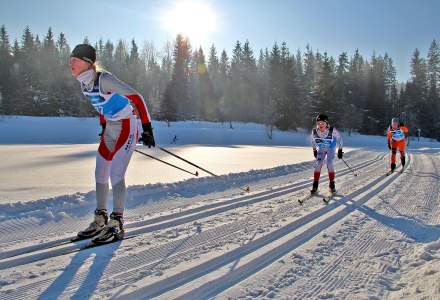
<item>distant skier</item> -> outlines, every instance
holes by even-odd
[[[71,74],[81,83],[81,89],[83,93],[90,101],[99,114],[100,124],[102,128],[101,139],[96,159],[96,167],[95,171],[97,207],[95,211],[94,221],[84,230],[79,232],[77,238],[82,239],[95,237],[93,242],[98,244],[111,242],[123,238],[124,233],[123,222],[123,216],[126,194],[125,173],[137,142],[138,132],[137,117],[141,119],[143,129],[142,138],[144,144],[149,147],[155,146],[151,120],[145,103],[141,95],[131,87],[117,79],[114,75],[105,71],[100,72],[96,70],[96,50],[88,44],[79,44],[73,49],[70,59]],[[113,198],[113,211],[108,219],[107,206],[107,200],[109,189],[109,178],[112,184]]]
[[[390,173],[394,172],[396,167],[396,154],[398,149],[400,152],[400,157],[402,166],[402,170],[404,167],[406,162],[405,155],[406,144],[406,140],[408,136],[408,129],[403,123],[399,123],[399,118],[392,118],[390,126],[387,131],[387,141],[389,150],[391,150],[391,158]]]
[[[311,139],[312,138],[313,153],[316,160],[314,172],[314,177],[313,186],[311,192],[313,194],[317,193],[322,166],[323,166],[326,158],[329,180],[329,188],[332,193],[336,193],[335,182],[335,172],[333,162],[336,152],[336,147],[338,146],[337,158],[342,159],[343,155],[343,144],[342,137],[338,131],[333,127],[329,125],[328,115],[320,114],[316,118],[316,126],[312,131]]]

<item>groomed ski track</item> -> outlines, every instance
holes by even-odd
[[[377,274],[362,275],[362,270],[356,268],[346,275],[350,259],[355,260],[355,256],[369,251],[375,255],[391,248],[392,242],[386,240],[386,235],[396,235],[401,239],[420,239],[417,230],[425,230],[426,243],[434,240],[440,230],[435,224],[439,224],[440,218],[438,199],[439,184],[432,184],[433,177],[428,175],[439,167],[434,155],[410,154],[407,171],[386,176],[385,168],[388,158],[387,154],[369,153],[366,159],[351,163],[360,175],[355,179],[350,171],[338,162],[337,185],[339,194],[327,206],[318,198],[312,198],[301,207],[296,200],[307,194],[312,181],[298,178],[294,183],[278,182],[278,187],[254,189],[252,193],[220,198],[210,202],[149,219],[127,223],[127,235],[141,235],[122,242],[72,253],[85,242],[58,246],[66,237],[41,243],[32,243],[32,234],[36,240],[45,234],[28,219],[7,221],[0,225],[11,228],[1,242],[10,249],[0,252],[0,269],[4,274],[0,280],[0,299],[43,299],[86,298],[139,299],[160,298],[164,299],[255,298],[321,298],[325,296],[347,298],[355,292],[353,281],[362,293],[362,287],[381,280],[395,289],[398,281],[395,272],[388,277]],[[401,182],[410,182],[425,190],[427,195],[414,206],[416,195]],[[15,236],[27,240],[26,246],[14,248],[14,229],[21,228]],[[322,248],[327,255],[322,259],[314,259],[315,251]],[[202,233],[195,233],[193,222],[202,223]],[[329,236],[335,237],[327,246],[323,241]],[[327,183],[324,175],[320,188],[325,190]],[[374,291],[380,295],[388,295],[385,289]],[[342,236],[339,231],[346,227],[349,234]],[[386,230],[401,231],[409,226],[401,235]],[[397,262],[382,263],[384,269]],[[47,268],[44,274],[38,273],[39,267]],[[35,274],[26,278],[26,269]],[[54,224],[49,230],[56,233],[57,229]],[[33,227],[31,234],[26,235],[27,229]],[[306,250],[307,255],[294,253]],[[306,266],[301,265],[306,261],[310,263]],[[16,279],[7,281],[8,276]]]

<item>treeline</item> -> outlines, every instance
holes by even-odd
[[[144,43],[141,49],[133,39],[130,43],[120,40],[115,44],[102,40],[92,43],[85,38],[84,42],[96,47],[99,64],[121,79],[131,84],[144,95],[151,112],[155,118],[167,120],[194,120],[259,122],[285,130],[311,126],[314,116],[319,112],[325,112],[330,116],[332,123],[347,131],[353,130],[367,134],[383,134],[392,116],[399,116],[410,128],[414,135],[419,128],[423,136],[440,138],[440,46],[434,39],[425,58],[416,48],[411,58],[411,79],[405,83],[396,82],[396,71],[392,58],[387,54],[374,54],[366,59],[357,49],[351,57],[345,51],[336,58],[307,46],[303,52],[299,50],[291,52],[286,43],[276,43],[270,48],[262,49],[255,53],[248,41],[237,41],[230,54],[212,45],[206,54],[202,48],[192,48],[188,39],[178,35],[173,43],[167,43],[160,51],[151,43]],[[0,27],[0,113],[8,115],[50,115],[89,116],[95,113],[81,94],[76,80],[71,77],[68,64],[70,48],[63,32],[55,37],[50,28],[42,40],[26,26],[20,41],[10,42],[5,26]]]

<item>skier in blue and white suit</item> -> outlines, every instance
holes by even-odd
[[[322,167],[325,161],[327,162],[327,167],[329,179],[329,188],[332,193],[336,193],[335,184],[335,171],[333,161],[338,147],[338,151],[337,155],[340,160],[343,156],[343,149],[342,151],[343,144],[342,137],[336,128],[330,126],[327,115],[323,114],[319,114],[316,118],[316,126],[312,131],[311,138],[314,156],[316,160],[314,172],[314,177],[313,186],[311,192],[313,194],[317,192]]]
[[[70,60],[71,73],[81,84],[81,90],[99,114],[100,122],[102,127],[101,140],[96,159],[96,167],[95,171],[97,204],[94,221],[84,230],[78,233],[78,239],[96,237],[93,241],[97,243],[105,243],[123,238],[123,214],[126,195],[125,174],[137,141],[138,135],[137,118],[141,121],[143,130],[142,139],[145,145],[150,147],[155,145],[150,117],[142,95],[107,71],[98,72],[95,65],[96,55],[95,49],[87,44],[81,44],[76,46],[72,52]],[[109,191],[109,181],[111,181],[113,194],[113,210],[109,220],[107,212],[107,198]]]

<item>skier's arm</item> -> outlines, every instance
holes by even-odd
[[[130,100],[134,107],[137,111],[143,126],[148,124],[152,121],[149,114],[144,100],[141,94],[131,87],[118,79],[109,73],[102,73],[100,80],[100,86],[101,92],[105,94],[110,93],[116,93],[124,96]]]
[[[314,137],[313,132],[313,130],[310,137],[310,138],[313,149],[314,150],[318,149],[317,148],[317,144]]]
[[[389,149],[391,149],[391,133],[389,128],[388,127],[387,134],[387,144]]]
[[[409,131],[407,127],[405,126],[403,126],[402,129],[404,133],[405,137],[406,145],[409,146]]]
[[[313,149],[313,154],[316,159],[317,157],[317,144],[314,138],[313,131],[312,129],[312,133],[310,139],[311,137],[311,142]]]
[[[343,147],[343,141],[342,136],[339,131],[335,128],[333,130],[333,134],[335,138],[339,149],[342,149]]]

